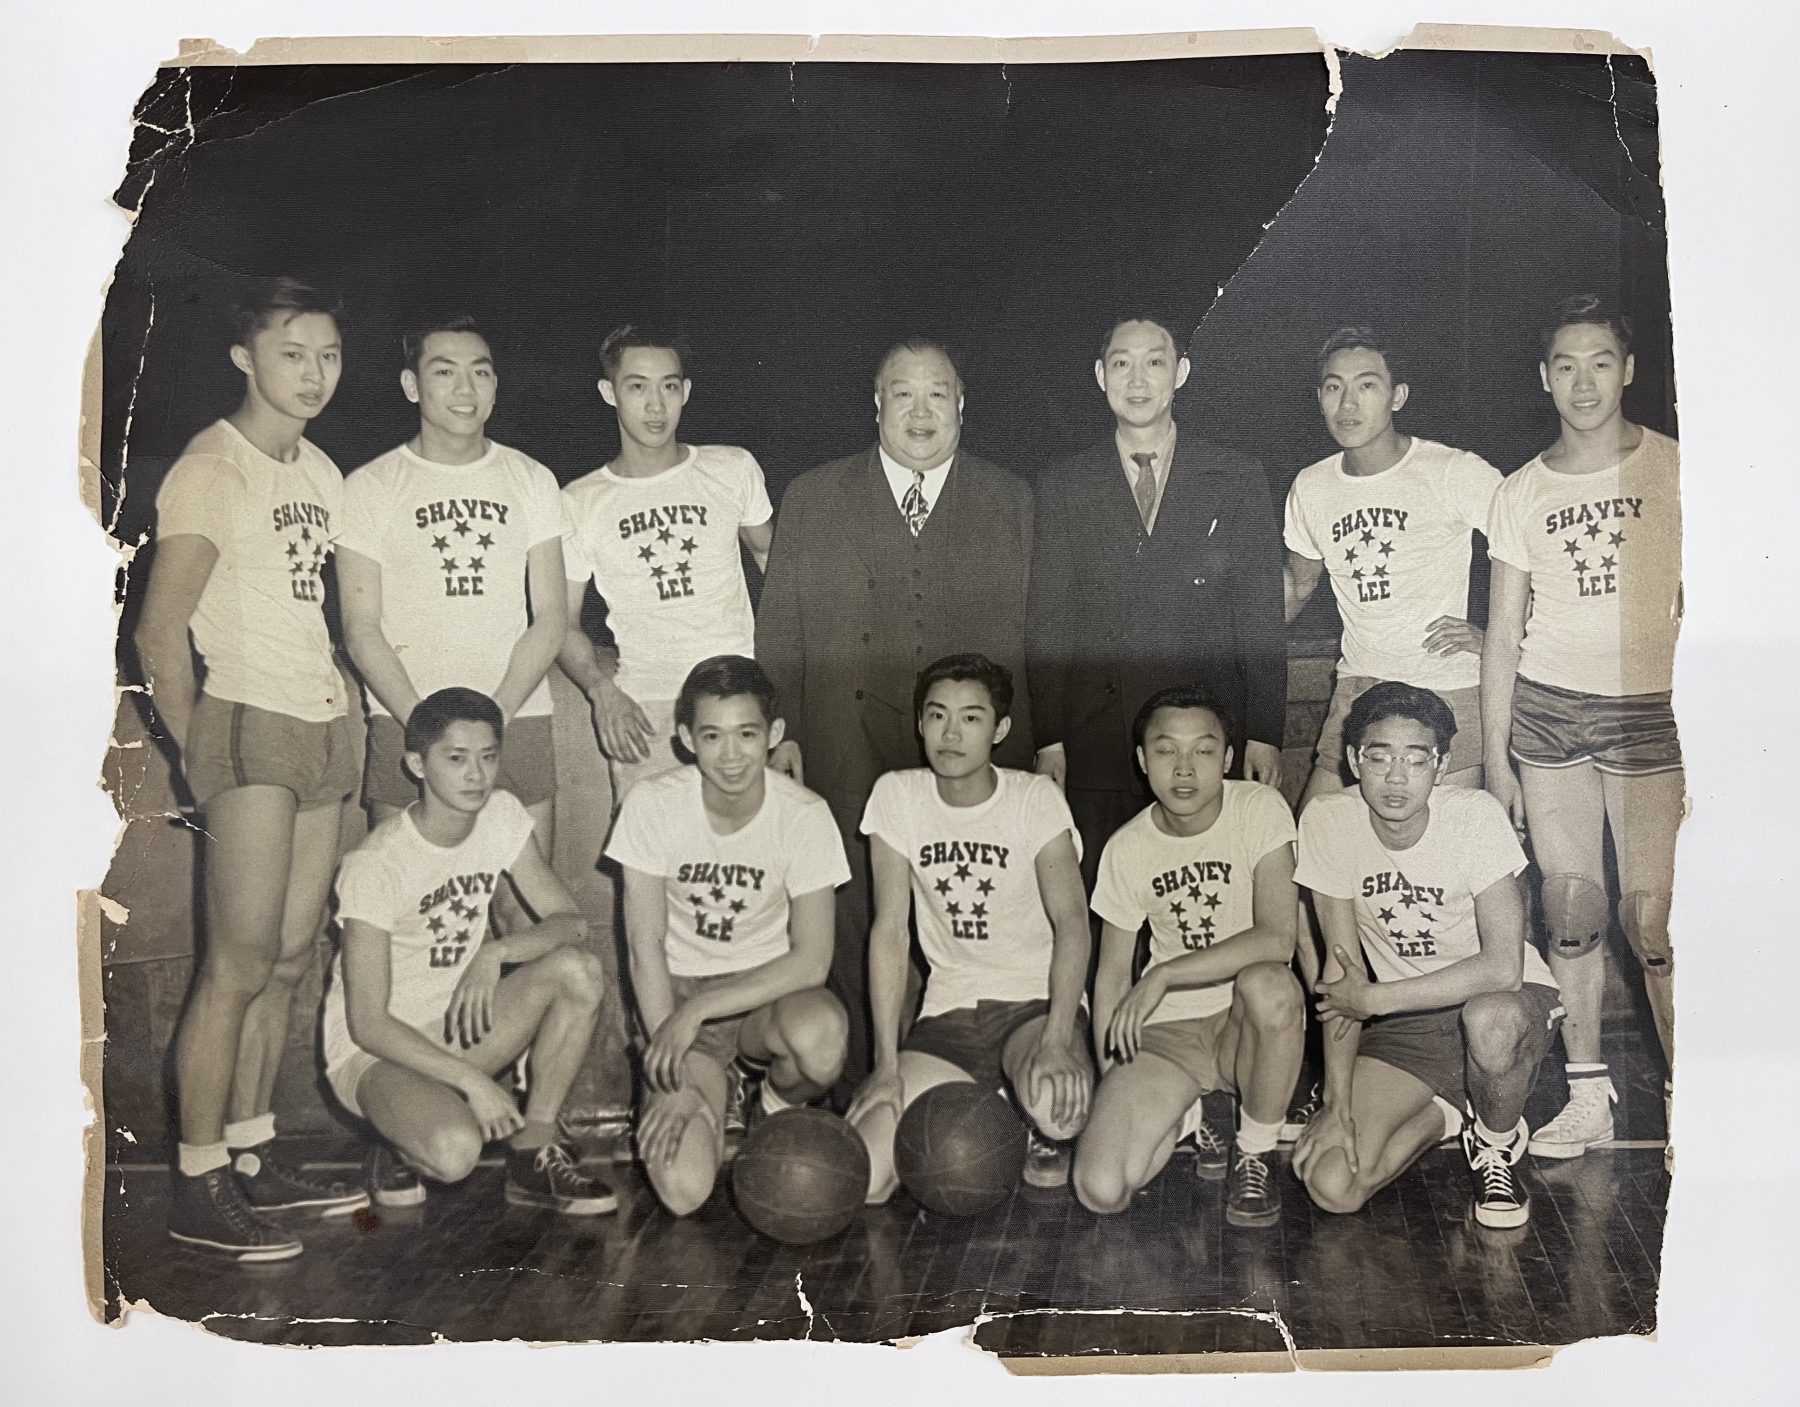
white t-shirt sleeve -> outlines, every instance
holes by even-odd
[[[809,801],[797,809],[787,837],[788,853],[794,857],[787,871],[785,886],[790,897],[836,888],[847,882],[851,875],[840,834],[828,807],[821,801]]]
[[[222,551],[230,542],[244,492],[240,473],[227,459],[209,454],[199,454],[180,458],[166,477],[157,495],[158,539],[191,534],[205,538]]]
[[[567,534],[564,540],[564,560],[565,576],[569,581],[585,583],[593,574],[593,566],[585,545],[585,534],[582,523],[582,501],[574,495],[572,488],[565,488],[560,492],[561,510],[567,526]]]
[[[878,778],[872,790],[860,824],[861,833],[882,840],[904,855],[910,847],[903,817],[905,809],[901,798],[898,774],[889,773]]]
[[[1529,572],[1531,564],[1529,549],[1521,516],[1528,506],[1528,497],[1521,476],[1531,472],[1528,466],[1502,482],[1492,498],[1490,513],[1490,522],[1487,532],[1490,556],[1520,570]]]
[[[1346,838],[1337,819],[1347,813],[1349,808],[1327,805],[1328,798],[1322,796],[1307,808],[1298,825],[1298,853],[1295,879],[1297,883],[1319,894],[1342,899],[1355,898],[1356,882],[1343,863],[1347,851]]]
[[[1479,456],[1468,452],[1461,452],[1452,457],[1444,485],[1449,505],[1457,519],[1476,531],[1487,534],[1495,494],[1502,480],[1498,471]]]
[[[1266,786],[1258,786],[1252,795],[1245,823],[1246,835],[1250,842],[1249,849],[1256,864],[1281,847],[1295,842],[1297,834],[1293,816],[1280,794]]]
[[[535,821],[522,802],[511,791],[497,790],[491,796],[486,809],[495,812],[494,820],[497,826],[497,843],[505,859],[505,867],[510,869],[535,834]]]
[[[1298,554],[1314,560],[1323,560],[1325,553],[1316,543],[1306,520],[1302,500],[1302,480],[1297,478],[1286,498],[1284,513],[1284,542],[1286,547]]]
[[[375,475],[360,469],[345,480],[342,513],[342,526],[337,538],[337,545],[377,562],[381,561],[384,535],[381,522],[382,512],[387,495]]]
[[[742,452],[743,495],[738,519],[740,527],[755,527],[769,522],[775,512],[767,492],[765,477],[759,463],[748,450]]]
[[[549,468],[522,455],[528,485],[524,496],[527,508],[528,547],[535,547],[546,541],[566,535],[569,529],[569,518],[563,503],[563,494]]]
[[[666,847],[658,844],[658,838],[674,833],[655,801],[660,792],[640,786],[632,789],[627,795],[605,849],[605,855],[625,867],[647,874],[667,876],[670,866],[669,853]]]
[[[1028,788],[1025,801],[1030,851],[1033,863],[1045,846],[1066,832],[1073,842],[1077,859],[1082,855],[1082,841],[1063,793],[1048,777],[1024,772]]]
[[[366,849],[352,850],[341,862],[336,883],[339,919],[363,922],[391,934],[397,926],[405,888],[402,877],[395,872],[394,867]]]
[[[1469,794],[1466,846],[1466,879],[1470,893],[1477,895],[1501,879],[1521,873],[1526,866],[1526,857],[1505,809],[1497,799],[1485,791],[1471,790]]]
[[[1090,907],[1103,922],[1130,933],[1137,933],[1149,915],[1141,900],[1141,894],[1129,872],[1129,831],[1121,829],[1106,843],[1098,866],[1095,888]]]

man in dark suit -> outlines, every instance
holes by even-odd
[[[947,653],[980,652],[1011,669],[1019,685],[1011,732],[993,756],[998,766],[1031,766],[1031,716],[1024,665],[1025,610],[1033,539],[1031,491],[1020,479],[960,449],[963,384],[951,358],[941,346],[915,338],[894,347],[882,360],[874,382],[879,444],[800,475],[781,500],[756,629],[756,655],[776,685],[787,732],[771,761],[826,798],[843,834],[854,878],[838,891],[836,943],[830,985],[850,1013],[849,1049],[839,1091],[853,1091],[870,1069],[865,955],[869,925],[868,854],[859,826],[874,781],[887,770],[923,765],[911,702],[917,670]]]
[[[1170,328],[1157,320],[1131,317],[1110,329],[1094,371],[1116,419],[1115,434],[1104,443],[1049,470],[1039,481],[1028,641],[1038,769],[1061,782],[1082,835],[1088,883],[1106,839],[1144,805],[1129,731],[1137,711],[1152,694],[1176,683],[1200,684],[1232,713],[1234,774],[1279,786],[1286,703],[1286,661],[1282,590],[1282,551],[1266,476],[1257,461],[1176,431],[1172,399],[1191,369]]]

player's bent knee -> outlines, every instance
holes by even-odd
[[[1544,915],[1549,930],[1551,954],[1569,958],[1582,957],[1600,945],[1610,921],[1610,912],[1604,887],[1588,877],[1575,874],[1554,874],[1545,877],[1541,889]]]
[[[710,1197],[717,1181],[717,1170],[707,1158],[679,1156],[673,1163],[648,1169],[648,1178],[659,1199],[671,1214],[678,1217],[690,1215],[700,1209]]]
[[[585,1006],[598,1006],[604,998],[604,969],[598,958],[584,949],[564,945],[538,959],[538,971],[543,979],[554,984],[559,995]]]
[[[846,1055],[848,1034],[848,1019],[841,1004],[830,994],[821,990],[806,994],[804,1000],[796,1002],[781,1013],[780,1032],[782,1039],[804,1075],[815,1084],[831,1084],[841,1072]]]
[[[1130,1202],[1134,1189],[1129,1186],[1122,1169],[1115,1160],[1095,1155],[1078,1146],[1072,1172],[1072,1183],[1078,1199],[1085,1208],[1098,1214],[1111,1215],[1124,1211]]]
[[[1350,1170],[1347,1158],[1333,1149],[1315,1162],[1302,1181],[1315,1204],[1322,1210],[1335,1214],[1347,1215],[1360,1211],[1367,1201],[1367,1193]]]
[[[457,1183],[469,1176],[479,1160],[483,1145],[479,1132],[471,1126],[443,1125],[431,1131],[419,1146],[407,1148],[407,1157],[428,1177],[446,1184]]]
[[[1244,1013],[1258,1028],[1271,1029],[1299,1028],[1303,1020],[1304,1006],[1300,985],[1289,967],[1273,963],[1256,963],[1240,971],[1235,980],[1235,998],[1241,1002]]]
[[[262,992],[269,984],[277,966],[275,952],[214,942],[208,945],[202,965],[203,978],[216,994],[227,996],[246,1002]]]
[[[1673,957],[1669,928],[1671,895],[1635,890],[1622,895],[1619,907],[1620,924],[1632,949],[1644,969],[1647,977],[1666,978],[1672,975]]]
[[[1500,1070],[1510,1066],[1535,1029],[1533,1013],[1520,993],[1480,993],[1465,1004],[1462,1013],[1462,1024],[1469,1056],[1486,1070]]]

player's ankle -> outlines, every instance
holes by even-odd
[[[522,1127],[508,1139],[509,1147],[522,1152],[531,1151],[559,1141],[560,1134],[555,1121],[534,1121],[528,1119]]]
[[[229,1149],[236,1150],[255,1148],[273,1140],[276,1135],[275,1116],[271,1110],[251,1118],[227,1123],[224,1129],[224,1143]]]
[[[217,1168],[228,1166],[231,1160],[227,1143],[222,1140],[216,1143],[200,1144],[179,1143],[177,1164],[181,1175],[189,1177],[197,1177]]]
[[[1279,1118],[1273,1122],[1265,1123],[1252,1119],[1240,1106],[1236,1140],[1238,1152],[1262,1156],[1272,1153],[1278,1146],[1283,1120]]]

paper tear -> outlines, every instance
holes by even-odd
[[[816,1319],[814,1308],[804,1290],[802,1273],[798,1269],[795,1273],[795,1289],[799,1304],[803,1312],[807,1317],[808,1327],[806,1338],[811,1339]]]
[[[96,892],[96,901],[104,917],[113,924],[122,926],[128,923],[130,914],[129,908],[104,894]]]
[[[1627,162],[1634,174],[1641,176],[1646,175],[1637,165],[1629,146],[1624,139],[1618,113],[1618,82],[1612,54],[1608,53],[1605,58],[1610,87],[1607,99],[1617,140]]]

